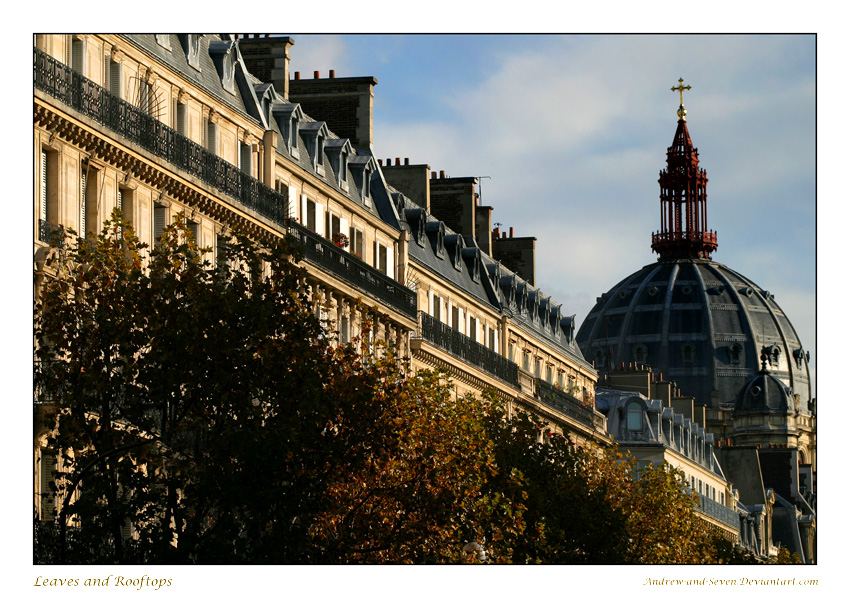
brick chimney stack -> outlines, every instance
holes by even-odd
[[[262,81],[272,84],[276,92],[284,98],[288,98],[289,86],[289,63],[290,59],[289,50],[294,43],[291,37],[260,37],[256,35],[252,37],[240,37],[238,41],[239,49],[248,71]]]
[[[373,117],[374,87],[379,82],[373,77],[335,77],[335,71],[331,70],[328,78],[321,78],[319,71],[314,71],[314,79],[295,78],[289,81],[289,101],[300,104],[305,113],[316,120],[326,122],[329,129],[341,138],[348,138],[356,148],[368,150],[373,142]]]
[[[419,164],[411,165],[408,158],[404,158],[404,165],[397,156],[394,165],[391,159],[386,159],[386,165],[381,167],[385,179],[387,183],[398,190],[418,205],[430,213],[431,207],[429,178],[431,175],[430,166],[426,164]]]

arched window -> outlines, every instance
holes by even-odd
[[[687,342],[681,349],[681,354],[682,360],[684,365],[693,365],[695,358],[695,349],[693,345]]]

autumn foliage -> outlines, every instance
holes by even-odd
[[[35,307],[37,415],[45,450],[59,455],[63,466],[53,485],[63,498],[54,520],[35,523],[36,562],[107,563],[683,563],[732,561],[736,552],[700,526],[681,479],[666,467],[639,471],[615,453],[579,448],[558,435],[538,443],[539,423],[528,413],[506,418],[505,407],[493,394],[458,396],[444,374],[426,370],[414,371],[388,347],[370,341],[368,317],[362,335],[342,345],[304,290],[298,256],[287,240],[259,245],[236,233],[221,258],[209,264],[180,217],[149,252],[116,213],[99,236],[79,244],[67,238],[56,274],[42,283]]]

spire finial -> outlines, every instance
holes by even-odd
[[[680,78],[678,87],[672,87],[670,91],[679,91],[680,95],[680,103],[679,110],[676,112],[680,119],[684,121],[687,111],[684,107],[683,102],[683,91],[692,89],[690,85],[686,86],[683,85],[683,80],[684,79]]]

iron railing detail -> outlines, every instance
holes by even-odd
[[[237,167],[180,134],[143,110],[119,98],[38,49],[34,49],[34,87],[46,93],[107,128],[238,201],[242,205],[284,226],[288,213],[288,197],[263,184]]]
[[[519,370],[516,364],[457,330],[441,322],[437,319],[420,310],[418,328],[416,332],[416,337],[421,338],[438,347],[515,387],[519,388]]]
[[[416,295],[412,290],[390,278],[343,249],[314,232],[295,222],[289,222],[288,232],[302,250],[304,260],[316,266],[412,319],[416,319]]]
[[[554,408],[572,419],[580,422],[592,428],[598,428],[602,426],[602,416],[589,405],[576,398],[553,385],[539,378],[535,378],[535,394],[542,403]]]
[[[697,509],[706,515],[738,530],[740,523],[740,518],[737,512],[717,502],[698,492],[694,492],[700,502]]]

